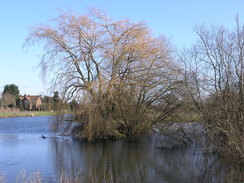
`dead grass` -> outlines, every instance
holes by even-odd
[[[114,182],[112,178],[112,176],[103,176],[101,180],[91,176],[87,178],[83,175],[81,171],[77,172],[77,174],[76,175],[72,177],[67,175],[68,174],[64,171],[62,171],[59,177],[59,183],[86,183],[102,183],[100,182],[112,183]],[[16,183],[44,183],[43,179],[42,181],[41,173],[39,172],[35,172],[31,173],[28,175],[25,170],[22,170],[17,176]],[[1,175],[0,173],[0,183],[6,183],[9,181],[5,180],[5,179],[4,175]],[[94,171],[93,173],[95,173]]]
[[[40,173],[41,172],[34,172],[29,175],[28,176],[24,170],[22,171],[17,175],[17,179],[16,182],[19,183],[42,183],[42,179]]]
[[[75,175],[77,176],[71,177],[67,176],[67,174],[63,171],[62,171],[59,179],[59,183],[80,183],[85,182],[84,176],[83,176],[81,172],[79,172]]]
[[[54,115],[56,114],[52,111],[15,111],[11,112],[0,112],[0,118],[15,117],[24,117],[39,116],[47,116]]]

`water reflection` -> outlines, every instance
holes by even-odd
[[[55,139],[51,139],[51,145],[53,156],[53,163],[56,169],[56,174],[60,174],[61,171],[64,171],[71,176],[75,176],[81,169],[88,181],[91,177],[99,182],[101,182],[112,179],[115,182],[133,182],[158,183],[193,182],[204,183],[227,182],[229,173],[237,167],[220,160],[216,155],[209,156],[198,153],[192,153],[193,149],[189,148],[185,149],[172,150],[163,150],[159,148],[155,148],[155,138],[151,137],[141,139],[137,142],[117,141],[99,142],[91,144],[75,140],[66,140],[65,142]]]
[[[16,182],[16,176],[22,169],[26,170],[27,175],[33,172],[40,172],[43,182],[58,182],[61,172],[65,172],[70,177],[75,177],[80,171],[88,183],[91,182],[91,178],[97,182],[136,183],[134,182],[147,183],[188,183],[192,182],[203,183],[215,183],[236,182],[243,172],[239,171],[238,165],[227,161],[222,160],[215,155],[204,155],[198,148],[193,146],[185,149],[167,150],[160,148],[160,144],[157,136],[152,136],[139,139],[137,142],[129,142],[125,140],[115,141],[102,141],[93,143],[55,135],[48,132],[48,117],[34,117],[31,118],[0,119],[0,174],[4,174],[7,182]],[[41,136],[44,133],[47,138],[42,140]]]

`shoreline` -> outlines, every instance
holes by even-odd
[[[0,118],[4,118],[19,117],[26,117],[41,116],[50,116],[55,115],[55,112],[51,111],[22,111],[18,112],[4,112],[0,113]]]

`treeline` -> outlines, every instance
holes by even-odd
[[[59,96],[59,92],[57,91],[55,91],[53,96],[52,97],[48,96],[44,96],[42,99],[42,104],[41,106],[42,110],[47,111],[54,111],[58,112],[61,111],[65,111],[65,113],[67,113],[74,112],[75,110],[79,105],[77,101],[76,100],[72,100],[68,101],[63,99]]]
[[[48,96],[44,95],[42,99],[41,110],[48,111],[58,110],[58,108],[62,105],[63,108],[65,109],[69,109],[69,104],[61,99],[59,95],[59,92],[57,91],[55,91],[53,96]]]
[[[61,99],[59,95],[59,92],[57,91],[54,92],[53,96],[49,96],[45,95],[43,97],[41,96],[34,96],[34,100],[33,97],[28,95],[20,96],[20,91],[18,86],[14,84],[4,85],[4,89],[0,98],[0,108],[2,108],[1,112],[2,111],[19,111],[28,110],[55,111],[62,107],[62,109],[67,110],[73,110],[74,106],[78,104],[77,103],[76,101],[67,102],[67,101]],[[38,99],[39,101],[36,100]],[[38,104],[36,103],[39,102]]]
[[[74,131],[76,135],[84,137],[91,141],[102,138],[126,138],[133,139],[153,131],[158,124],[162,124],[167,122],[200,120],[205,122],[209,137],[215,145],[218,151],[225,155],[244,157],[244,142],[243,123],[244,119],[243,98],[243,83],[244,71],[243,67],[244,49],[244,27],[236,19],[236,28],[230,31],[223,27],[208,28],[201,26],[196,29],[198,37],[197,41],[191,48],[187,48],[183,51],[176,51],[168,39],[164,36],[156,37],[152,35],[149,28],[143,23],[134,23],[128,20],[113,21],[103,13],[93,10],[89,15],[79,16],[64,13],[54,20],[54,26],[44,25],[39,25],[33,28],[27,40],[27,45],[44,41],[45,45],[45,54],[41,62],[44,73],[57,73],[54,78],[53,87],[61,92],[63,97],[68,101],[72,100],[76,102],[74,109],[75,120],[81,123]],[[58,122],[57,127],[65,123]]]

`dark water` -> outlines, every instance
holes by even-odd
[[[61,171],[70,176],[75,176],[79,172],[86,178],[92,177],[101,182],[108,177],[115,182],[121,182],[134,183],[138,182],[153,183],[211,183],[236,182],[237,167],[233,163],[222,160],[215,155],[205,155],[198,149],[193,147],[174,150],[165,150],[160,147],[159,138],[155,135],[142,138],[135,142],[129,142],[125,140],[90,143],[83,141],[61,136],[57,134],[53,134],[48,131],[49,121],[49,117],[24,117],[20,118],[0,118],[0,174],[4,175],[7,182],[16,182],[17,175],[25,169],[26,174],[33,172],[40,172],[43,182],[58,182]],[[47,136],[46,140],[41,138],[42,133]]]

